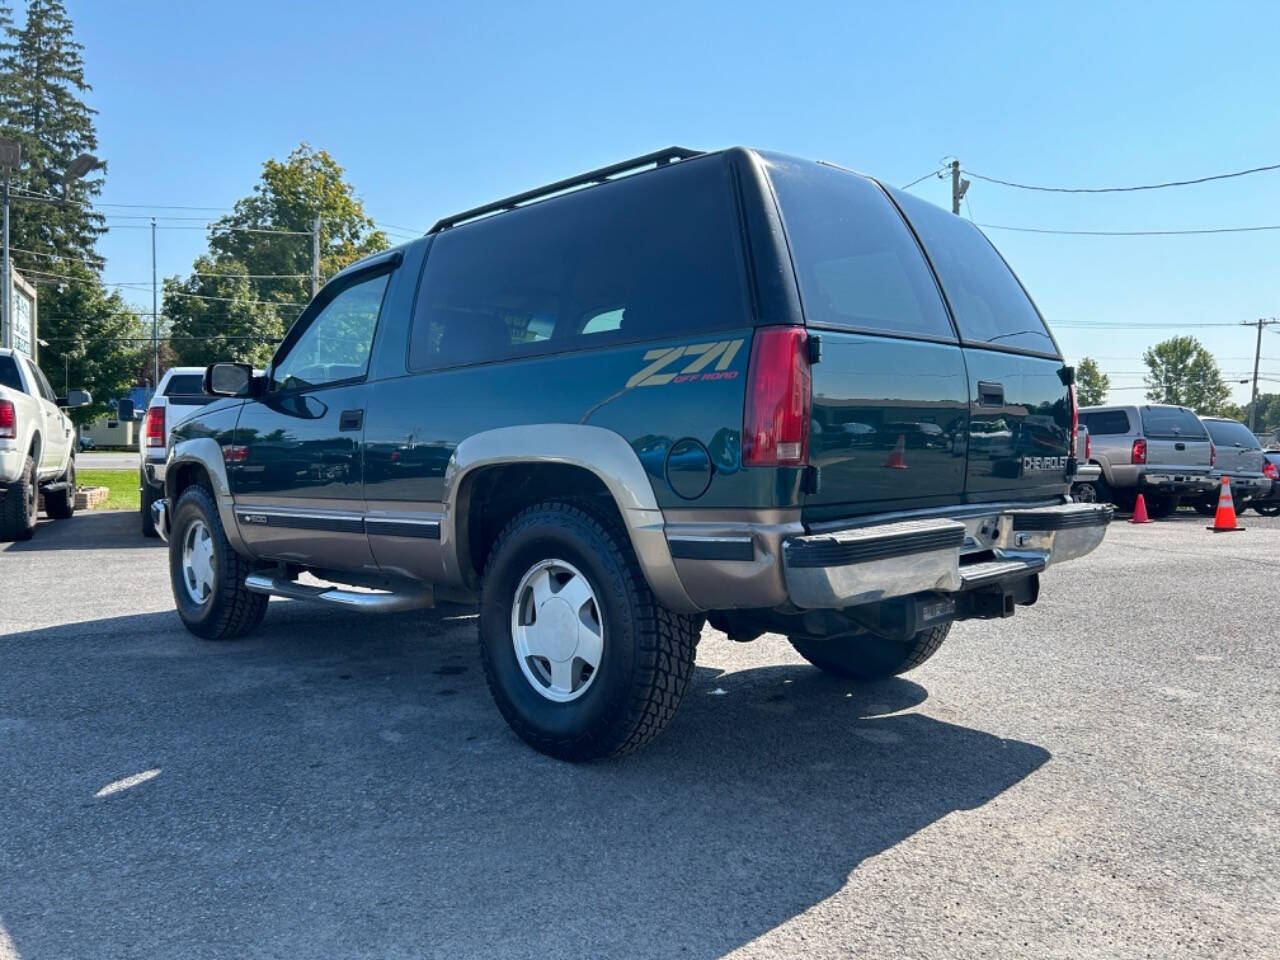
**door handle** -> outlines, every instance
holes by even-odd
[[[993,382],[978,381],[978,403],[982,406],[1004,406],[1004,389],[1002,384]]]
[[[339,431],[348,431],[357,430],[362,427],[364,409],[343,410],[340,415],[339,426]]]
[[[1185,451],[1186,447],[1184,442],[1175,442],[1175,451]]]

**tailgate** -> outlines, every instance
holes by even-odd
[[[1230,475],[1258,475],[1264,470],[1265,458],[1262,446],[1253,433],[1243,424],[1236,421],[1211,419],[1203,421],[1216,447],[1216,465],[1219,470]]]
[[[1202,468],[1202,472],[1208,472],[1211,462],[1211,447],[1209,435],[1200,419],[1187,408],[1168,406],[1144,406],[1139,408],[1144,434],[1147,440],[1147,463],[1150,471],[1165,467]]]
[[[1051,497],[1065,492],[1070,444],[1071,412],[1069,389],[1058,375],[1064,364],[1059,360],[969,348],[964,350],[970,381],[971,404],[966,492],[968,499],[979,500],[1008,497],[1027,498]]]

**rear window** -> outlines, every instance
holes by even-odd
[[[546,200],[439,233],[433,240],[419,290],[410,342],[410,368],[417,370],[535,355],[616,343],[687,336],[752,323],[745,290],[740,233],[728,171],[722,156],[695,159]]]
[[[1018,348],[1057,357],[1058,351],[1042,319],[1017,278],[989,240],[973,223],[912,195],[893,189],[892,194],[916,231],[936,271],[953,313],[962,338],[967,343]]]
[[[0,357],[0,385],[18,392],[25,392],[16,361],[9,355]]]
[[[1184,408],[1158,406],[1141,407],[1141,414],[1144,434],[1150,438],[1207,440],[1208,436],[1204,425],[1194,413]]]
[[[1108,435],[1122,435],[1130,432],[1130,424],[1126,412],[1122,410],[1114,410],[1081,414],[1080,421],[1086,425],[1090,434],[1097,436]]]
[[[203,373],[195,374],[174,374],[170,379],[164,390],[164,396],[174,398],[177,403],[190,405],[211,403],[216,398],[203,392]]]
[[[855,173],[819,163],[766,154],[768,172],[778,198],[808,324],[954,340],[955,335],[935,281],[917,243],[890,201],[875,183]]]
[[[1234,421],[1202,420],[1212,439],[1218,446],[1227,446],[1238,445],[1247,449],[1261,449],[1261,443],[1248,428],[1239,422]]]

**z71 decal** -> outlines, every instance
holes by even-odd
[[[739,339],[692,344],[646,351],[643,358],[648,363],[627,381],[626,388],[653,386],[699,381],[737,379],[738,371],[728,369],[745,340]],[[677,370],[670,369],[678,360],[691,358],[684,366]],[[714,360],[714,369],[708,369]]]

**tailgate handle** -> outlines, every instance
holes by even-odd
[[[1175,450],[1180,451],[1185,451],[1186,447],[1185,442],[1176,442],[1174,445]]]
[[[348,431],[361,429],[364,411],[360,409],[342,411],[340,415],[339,426],[340,431]]]
[[[1002,384],[993,382],[978,381],[979,406],[1004,406],[1004,389]]]

